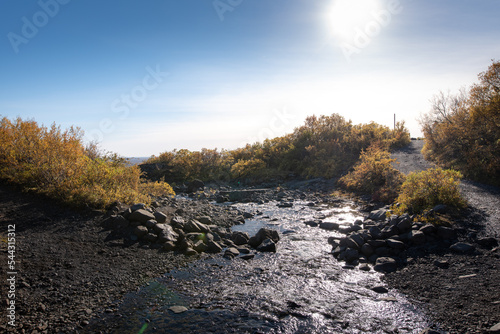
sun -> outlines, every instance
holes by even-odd
[[[328,13],[328,21],[330,28],[329,28],[336,38],[347,39],[352,38],[356,31],[356,29],[363,29],[365,25],[373,19],[373,13],[380,9],[380,0],[334,0],[334,2]]]

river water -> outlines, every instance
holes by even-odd
[[[306,225],[305,221],[319,219],[349,225],[361,216],[353,204],[339,206],[323,205],[308,206],[306,202],[295,202],[292,208],[277,208],[277,202],[260,203],[232,204],[240,210],[258,214],[243,225],[234,226],[233,230],[244,231],[253,236],[262,226],[279,230],[281,239],[275,253],[257,253],[252,260],[238,259],[228,260],[219,256],[207,256],[182,269],[169,272],[137,291],[128,294],[119,306],[119,317],[110,315],[105,319],[106,327],[100,331],[107,333],[346,333],[418,333],[429,325],[425,315],[403,295],[390,289],[388,293],[378,294],[370,289],[383,285],[380,274],[373,271],[368,272],[355,269],[345,269],[330,253],[331,247],[326,240],[337,233]],[[187,310],[175,314],[171,306],[184,306]]]

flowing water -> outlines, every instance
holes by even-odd
[[[106,327],[99,330],[108,333],[418,333],[428,326],[428,321],[421,311],[396,290],[380,295],[370,288],[383,285],[379,273],[345,269],[328,253],[332,250],[326,239],[336,233],[309,226],[303,223],[308,220],[320,219],[348,225],[361,217],[353,206],[334,207],[326,205],[309,206],[304,202],[295,202],[292,208],[278,208],[275,201],[264,204],[233,204],[240,210],[258,214],[243,225],[234,226],[233,230],[244,231],[253,236],[261,227],[277,229],[281,236],[276,253],[259,253],[251,260],[236,259],[228,260],[220,256],[208,257],[192,263],[189,267],[170,272],[148,284],[137,292],[129,293],[119,307],[120,317],[110,315],[105,319]],[[172,311],[171,306],[183,306],[188,309],[179,313]]]

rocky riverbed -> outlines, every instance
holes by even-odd
[[[4,185],[0,186],[0,209],[2,261],[6,261],[6,232],[9,225],[16,225],[16,327],[12,328],[2,321],[0,329],[16,333],[151,333],[165,331],[199,333],[399,333],[496,333],[500,319],[500,272],[498,243],[498,191],[492,188],[466,184],[464,189],[471,205],[451,226],[434,230],[424,224],[408,223],[406,217],[377,216],[377,209],[387,210],[374,203],[368,205],[332,197],[333,183],[322,180],[308,180],[275,187],[248,190],[238,203],[227,203],[237,195],[230,190],[218,187],[199,192],[189,198],[159,199],[150,207],[117,205],[105,214],[94,212],[78,212],[58,206],[45,199],[23,193]],[[2,271],[2,318],[6,319],[8,283]],[[418,147],[397,153],[412,164],[418,159]],[[262,228],[277,232],[262,232],[258,242],[249,242]],[[376,267],[379,258],[390,258],[388,265]],[[271,246],[259,249],[264,241]]]

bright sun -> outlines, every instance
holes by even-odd
[[[348,39],[352,37],[356,30],[356,28],[362,29],[371,20],[373,20],[372,13],[380,9],[380,0],[335,0],[330,10],[328,19],[333,33],[337,38]]]

